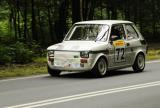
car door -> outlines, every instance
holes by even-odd
[[[133,25],[134,24],[124,24],[125,31],[126,35],[126,55],[127,63],[131,65],[134,63],[135,56],[138,49],[141,45],[140,40],[139,42],[139,37],[137,32]]]
[[[111,30],[109,41],[110,41],[110,52],[113,52],[112,56],[110,56],[112,59],[112,68],[116,68],[117,66],[117,68],[123,66],[127,65],[126,64],[126,46],[125,37],[125,33],[124,29],[123,24],[115,24],[117,25],[112,25]]]

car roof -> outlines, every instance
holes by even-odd
[[[122,23],[134,23],[130,21],[120,20],[92,20],[90,21],[83,21],[75,23],[76,24],[105,24],[110,25]]]

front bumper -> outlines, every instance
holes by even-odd
[[[72,64],[69,66],[70,65],[66,66],[54,66],[53,63],[52,64],[49,60],[48,62],[48,66],[52,69],[64,71],[88,71],[92,69],[92,67],[90,66],[86,66],[85,64],[81,64],[78,66],[74,66],[76,67],[72,66]]]

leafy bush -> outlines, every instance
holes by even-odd
[[[5,64],[10,63],[8,64],[14,63],[18,63],[22,64],[32,62],[33,58],[35,55],[35,53],[31,50],[30,49],[27,45],[21,42],[17,42],[13,44],[8,46],[0,45],[0,64]]]
[[[20,42],[17,42],[11,46],[11,53],[10,54],[12,55],[10,55],[12,58],[12,62],[17,63],[22,63],[20,64],[25,63],[31,62],[34,56],[34,52],[29,49],[25,44]]]
[[[6,47],[3,47],[5,46],[0,45],[0,64],[3,64],[10,63],[12,59],[10,55],[9,57],[9,50],[8,49],[10,48]]]

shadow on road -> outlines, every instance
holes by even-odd
[[[113,71],[109,71],[108,75],[109,77],[114,76],[125,75],[130,74],[134,74],[135,72],[131,70],[117,70]]]
[[[92,79],[97,78],[89,72],[79,73],[72,73],[66,72],[68,73],[65,73],[59,76],[55,77],[56,78],[77,78],[88,79]],[[135,74],[134,71],[130,70],[117,70],[113,71],[109,71],[105,77],[103,78],[109,77],[113,77],[123,75]]]

